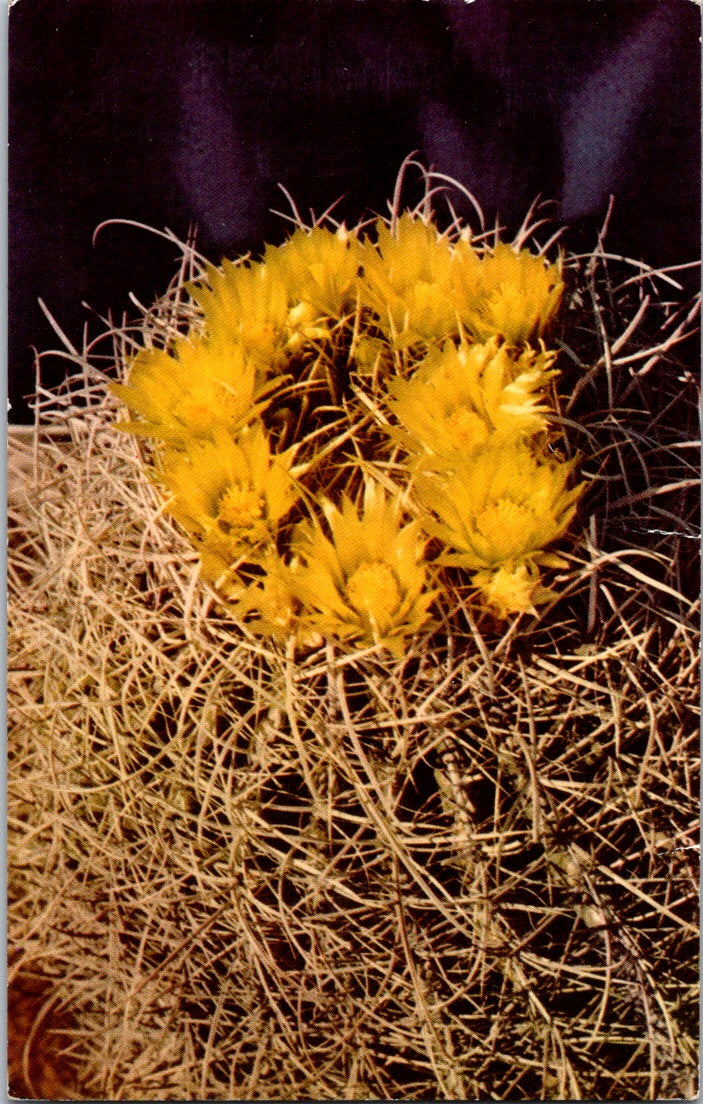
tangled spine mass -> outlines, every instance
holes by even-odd
[[[169,494],[167,508],[188,534],[200,557],[202,572],[253,631],[305,647],[330,638],[349,646],[380,645],[400,657],[410,637],[438,611],[455,617],[457,591],[473,591],[474,601],[500,618],[532,610],[555,595],[542,581],[542,570],[565,565],[551,549],[571,521],[582,486],[572,486],[573,463],[560,459],[549,386],[557,373],[543,338],[564,293],[560,265],[502,242],[476,249],[466,231],[442,235],[432,221],[408,213],[388,224],[378,219],[370,236],[341,227],[297,228],[281,247],[266,247],[261,261],[223,262],[186,287],[198,320],[163,347],[144,346],[131,361],[127,382],[113,388],[133,416],[119,428],[152,440],[151,474]]]

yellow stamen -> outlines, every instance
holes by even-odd
[[[252,526],[264,515],[265,506],[264,497],[258,491],[235,484],[229,487],[223,494],[219,504],[218,519],[236,527],[241,528]]]

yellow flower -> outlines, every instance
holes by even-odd
[[[277,554],[273,553],[264,557],[261,562],[262,574],[237,591],[236,613],[241,619],[248,618],[248,627],[256,633],[284,640],[298,633],[298,612],[300,604],[293,592],[290,582],[291,568],[284,563]]]
[[[554,354],[527,350],[517,359],[512,359],[495,337],[485,344],[459,345],[447,341],[441,350],[432,350],[409,380],[395,380],[389,385],[391,410],[407,432],[401,439],[411,452],[424,450],[432,455],[443,455],[458,450],[464,453],[485,442],[490,434],[494,443],[515,440],[538,433],[546,427],[549,407],[544,402],[544,388],[550,377]]]
[[[214,266],[208,267],[205,279],[188,284],[188,291],[202,312],[204,332],[223,341],[241,345],[262,371],[272,374],[284,363],[289,301],[289,293],[281,274],[264,263],[238,264],[225,260],[220,268]]]
[[[202,574],[216,583],[240,563],[257,559],[274,543],[280,524],[299,497],[290,472],[292,451],[272,456],[264,429],[260,423],[245,429],[236,442],[226,431],[216,433],[214,442],[194,442],[183,452],[168,451],[156,472],[156,477],[171,493],[168,508],[173,517],[193,536],[195,545],[201,553]]]
[[[363,277],[360,281],[361,302],[378,316],[380,328],[397,348],[405,349],[419,342],[433,342],[457,332],[457,313],[451,294],[454,266],[454,250],[450,241],[438,233],[436,227],[406,213],[399,219],[394,233],[380,220],[376,223],[377,243],[364,242]]]
[[[188,336],[179,338],[170,353],[154,347],[139,350],[132,362],[127,384],[113,385],[112,390],[140,420],[122,424],[118,427],[140,436],[153,437],[172,443],[184,442],[191,438],[214,439],[213,435],[222,427],[234,433],[260,412],[266,404],[265,397],[272,385],[265,384],[263,375],[240,345],[217,337]]]
[[[292,546],[304,564],[294,576],[295,593],[309,610],[308,623],[324,636],[384,646],[395,656],[403,655],[405,638],[415,632],[429,618],[428,609],[436,594],[426,590],[427,570],[423,561],[425,541],[416,521],[401,526],[401,508],[398,500],[388,501],[379,487],[368,481],[361,513],[349,499],[344,499],[340,510],[328,502],[323,505],[331,533],[330,541],[317,524],[307,522],[299,527]]]
[[[566,485],[574,465],[534,456],[525,443],[497,444],[489,442],[475,450],[463,464],[456,464],[454,470],[442,474],[419,472],[416,478],[416,491],[421,502],[438,516],[440,522],[426,521],[425,529],[455,551],[444,553],[441,562],[476,570],[492,570],[518,562],[555,566],[562,561],[543,550],[564,533],[573,515],[582,486],[567,490]]]
[[[277,248],[267,247],[264,256],[264,263],[281,280],[288,290],[291,307],[289,318],[294,324],[301,318],[309,325],[316,319],[338,319],[354,308],[356,299],[356,279],[361,259],[361,246],[357,238],[342,227],[336,233],[320,226],[308,231],[298,228],[284,244]]]
[[[539,571],[533,563],[522,561],[504,565],[493,571],[488,570],[477,572],[472,579],[472,583],[482,595],[486,602],[501,619],[512,614],[528,612],[536,613],[536,605],[543,603],[554,597],[553,591],[541,585]]]
[[[236,583],[229,588],[229,596],[233,599],[234,615],[245,622],[251,632],[286,643],[293,640],[295,644],[305,647],[318,647],[323,641],[321,634],[311,625],[296,591],[296,574],[300,566],[295,558],[289,565],[274,551],[261,558],[257,574],[250,573],[246,583],[238,578]]]
[[[461,312],[461,320],[476,339],[484,340],[494,335],[501,335],[509,345],[521,344],[541,335],[558,308],[564,291],[560,264],[549,266],[541,256],[536,256],[528,250],[516,251],[507,243],[498,243],[492,251],[482,258],[477,288],[471,288]]]

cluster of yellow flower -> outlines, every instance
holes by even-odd
[[[379,219],[371,236],[342,228],[297,229],[281,247],[267,247],[261,261],[225,262],[188,287],[199,321],[165,347],[144,347],[131,361],[128,382],[113,388],[135,417],[121,428],[154,440],[153,476],[170,493],[167,508],[191,536],[205,577],[215,584],[253,631],[307,645],[328,638],[351,644],[380,645],[401,656],[409,636],[430,621],[432,604],[451,616],[458,588],[470,589],[499,617],[531,610],[552,595],[541,583],[540,569],[564,563],[546,549],[565,532],[581,488],[568,486],[574,464],[557,459],[549,390],[555,356],[541,338],[559,305],[563,289],[560,266],[501,242],[477,249],[467,234],[441,234],[431,221],[407,214],[387,224]]]

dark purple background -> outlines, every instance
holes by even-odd
[[[32,345],[54,348],[56,340],[36,303],[40,295],[75,342],[80,343],[86,300],[99,311],[121,315],[130,289],[147,302],[164,290],[177,262],[177,249],[134,229],[110,228],[91,245],[93,228],[105,218],[131,218],[186,235],[191,221],[198,225],[198,247],[213,259],[283,237],[283,223],[268,211],[286,204],[275,184],[284,182],[304,213],[312,205],[318,213],[343,194],[340,215],[355,221],[366,207],[383,211],[401,161],[413,149],[437,168],[464,180],[488,211],[514,227],[538,192],[559,202],[554,214],[575,226],[572,241],[591,245],[612,191],[617,199],[609,245],[656,264],[688,261],[699,257],[700,93],[700,10],[692,0],[322,0],[19,0],[10,12],[9,387],[13,421],[29,417],[20,396],[33,389]],[[56,382],[65,368],[57,364],[48,382]]]

